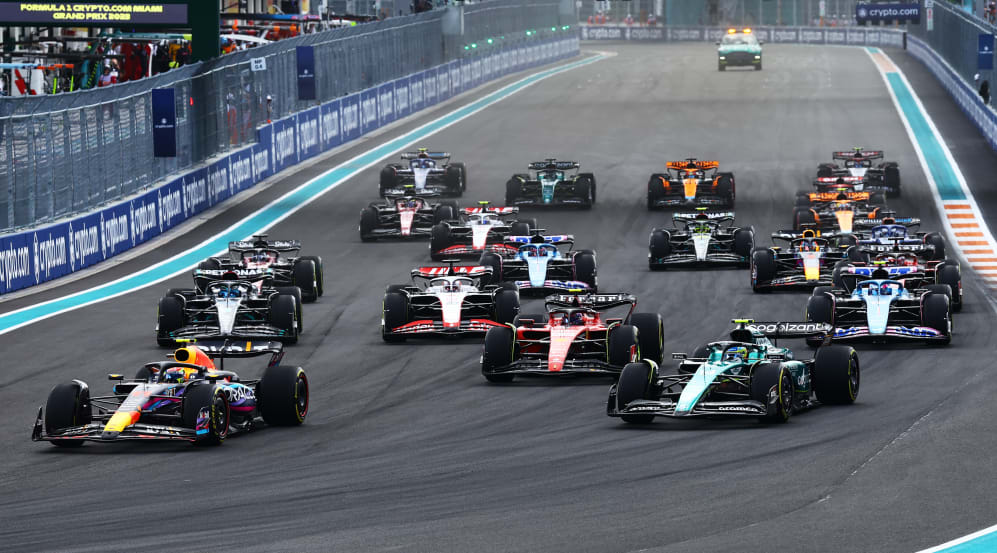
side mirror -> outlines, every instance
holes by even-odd
[[[520,327],[524,327],[529,328],[533,326],[536,320],[532,319],[519,319],[518,323]]]
[[[112,373],[108,375],[108,379],[111,381],[121,381],[125,378],[122,374],[118,374]]]
[[[722,43],[720,41],[716,41],[715,44],[715,45],[719,45],[718,46]]]
[[[684,353],[672,353],[672,359],[675,360],[684,360],[688,358],[688,354]]]
[[[224,380],[226,378],[224,375],[216,374],[207,374],[204,379],[210,382],[216,382],[220,380]]]

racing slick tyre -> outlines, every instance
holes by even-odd
[[[461,192],[466,191],[467,178],[467,174],[466,165],[462,162],[455,162],[451,164],[459,169],[461,174]]]
[[[798,231],[802,229],[804,225],[812,225],[816,224],[816,218],[814,212],[809,208],[794,208],[794,230]]]
[[[641,359],[649,359],[660,365],[662,361],[664,328],[661,316],[657,313],[636,313],[631,316],[630,322],[638,331],[638,337]]]
[[[457,219],[456,209],[449,205],[437,205],[434,210],[433,215],[433,219],[434,225],[439,223]]]
[[[900,178],[899,169],[896,162],[887,162],[885,169],[884,167],[883,184],[888,188],[887,193],[887,197],[900,197],[901,193],[900,184]]]
[[[220,260],[213,258],[209,258],[200,262],[198,265],[197,269],[202,270],[219,270],[221,267]]]
[[[194,443],[196,445],[220,445],[228,435],[231,416],[229,401],[222,387],[210,382],[205,381],[188,387],[184,394],[182,405],[182,423],[184,427],[193,430],[197,430],[199,415],[202,409],[206,407],[209,409],[207,432],[202,434],[197,434]]]
[[[385,198],[388,190],[398,187],[398,181],[395,167],[388,165],[381,170],[379,182],[379,191],[380,197]]]
[[[318,297],[318,287],[317,268],[315,263],[312,260],[300,259],[294,264],[292,272],[293,285],[301,289],[301,293],[302,297],[305,302],[315,302]]]
[[[927,291],[932,292],[936,294],[940,294],[944,295],[949,299],[950,307],[952,307],[953,289],[947,284],[929,284],[924,286]]]
[[[514,317],[512,324],[517,327],[526,326],[527,328],[536,326],[543,327],[547,320],[547,314],[521,314]],[[524,320],[533,321],[528,326],[520,323]]]
[[[769,292],[770,288],[765,285],[771,282],[776,275],[777,269],[774,253],[769,248],[759,248],[752,253],[751,262],[751,282],[753,291],[757,293]]]
[[[506,327],[492,327],[486,333],[481,361],[482,374],[488,382],[495,383],[511,382],[514,378],[514,374],[508,373],[496,373],[490,372],[495,368],[507,366],[512,363],[515,344],[515,337],[513,329]]]
[[[931,257],[932,260],[942,260],[946,258],[946,243],[944,237],[935,231],[924,235],[924,243],[934,247]]]
[[[285,287],[277,287],[276,289],[278,294],[284,294],[293,296],[295,299],[295,316],[297,323],[297,331],[300,335],[303,331],[303,327],[302,310],[303,312],[302,294],[301,289],[297,286],[289,286]]]
[[[382,310],[382,339],[386,342],[404,342],[406,339],[405,335],[392,334],[390,330],[400,327],[409,322],[408,303],[408,298],[404,293],[390,291],[384,295]]]
[[[457,196],[461,196],[464,189],[462,182],[462,173],[460,169],[453,164],[446,166],[444,174],[444,182],[450,195]]]
[[[808,207],[811,205],[809,193],[808,191],[798,191],[796,194],[795,207]]]
[[[270,324],[275,327],[284,331],[284,335],[280,339],[283,343],[292,344],[298,342],[298,324],[295,316],[298,311],[297,304],[295,296],[287,294],[279,294],[272,298],[270,305],[269,314]]]
[[[497,283],[502,280],[503,264],[501,256],[492,252],[485,252],[480,257],[478,265],[492,269],[492,273],[490,277],[490,283]]]
[[[664,196],[664,182],[667,182],[668,176],[667,174],[654,173],[649,178],[647,190],[647,209],[649,210],[660,209],[656,202]]]
[[[885,207],[886,203],[886,195],[882,192],[877,191],[875,192],[870,192],[868,203],[873,206]]]
[[[857,245],[857,241],[856,237],[852,234],[842,235],[843,236],[838,237],[837,244],[838,248],[845,248]]]
[[[495,296],[494,320],[499,323],[508,324],[514,321],[520,310],[520,302],[518,293],[509,289],[498,290]]]
[[[832,286],[816,286],[813,290],[811,296],[824,296],[832,291],[834,287]]]
[[[607,352],[607,361],[610,365],[622,367],[634,361],[640,356],[638,332],[636,327],[631,325],[619,325],[612,328],[609,333]]]
[[[779,363],[766,363],[758,366],[752,371],[750,387],[750,398],[766,406],[767,413],[759,418],[762,422],[775,423],[784,423],[788,421],[792,413],[794,392],[792,375]],[[771,394],[772,390],[776,394]]]
[[[303,423],[307,414],[309,406],[309,388],[307,376],[301,367],[284,365],[268,366],[256,387],[255,392],[257,399],[259,412],[266,423],[270,425],[281,426],[295,426]]]
[[[722,62],[718,62],[718,71],[725,71],[725,66]]]
[[[521,221],[526,222],[531,232],[538,228],[539,228],[539,226],[536,218],[530,218],[528,219],[521,219]]]
[[[655,261],[669,256],[671,252],[670,232],[665,229],[653,229],[649,238],[649,252],[650,256],[649,261],[652,270],[665,268],[657,265]]]
[[[754,233],[752,228],[739,228],[734,232],[733,239],[733,250],[735,254],[744,258],[743,262],[739,263],[739,267],[746,268],[750,267],[750,262],[754,245]]]
[[[400,284],[393,284],[391,285],[387,285],[385,289],[385,293],[404,292],[410,285]]]
[[[755,66],[755,70],[758,71],[762,70],[762,63],[761,61]]]
[[[596,259],[594,253],[580,252],[573,256],[573,260],[574,280],[586,283],[590,286],[590,292],[597,292]]]
[[[431,259],[435,261],[440,261],[448,256],[444,253],[437,253],[451,246],[452,242],[449,224],[441,223],[433,226],[431,232],[430,247]]]
[[[950,287],[952,292],[951,299],[951,308],[956,312],[961,311],[963,303],[961,280],[961,273],[959,265],[956,262],[947,260],[942,262],[937,266],[935,275],[937,284],[946,284]]]
[[[867,264],[871,262],[871,257],[869,253],[862,250],[855,246],[847,247],[846,253],[847,259],[853,262]]]
[[[650,399],[648,395],[650,385],[654,375],[654,368],[646,362],[628,363],[621,373],[616,386],[616,411],[620,411],[634,400]],[[647,424],[653,421],[654,415],[630,415],[621,415],[623,422],[634,424]]]
[[[832,271],[832,286],[836,288],[843,289],[844,287],[844,279],[842,275],[846,273],[848,268],[852,267],[854,265],[848,260],[843,260],[836,263]],[[815,290],[813,295],[817,295]],[[823,288],[822,286],[817,288]]]
[[[184,325],[184,313],[182,301],[174,295],[165,297],[160,300],[158,310],[158,317],[157,340],[158,345],[166,347],[173,346],[175,342],[168,334],[179,329]]]
[[[510,230],[509,234],[512,236],[531,236],[531,228],[528,222],[522,221],[517,221],[510,224]]]
[[[169,288],[164,296],[165,297],[176,297],[182,301],[186,301],[183,295],[184,289],[180,288]]]
[[[853,347],[838,345],[819,347],[816,353],[812,373],[812,386],[819,401],[823,404],[850,404],[854,402],[858,394],[860,382],[860,370],[858,356]]]
[[[589,179],[591,186],[590,190],[591,194],[591,200],[593,204],[596,202],[596,191],[597,193],[596,179],[593,173],[583,173],[579,176],[583,176]]]
[[[522,191],[522,185],[524,181],[518,176],[514,176],[507,181],[506,186],[505,205],[509,206],[514,205],[516,201],[519,197]]]
[[[588,196],[588,203],[582,206],[584,209],[588,209],[592,207],[596,201],[596,181],[593,173],[582,173],[577,176],[575,182],[578,184],[587,184],[587,190],[583,190],[582,196]]]
[[[44,415],[45,430],[48,435],[64,429],[89,424],[92,420],[92,414],[88,387],[81,381],[76,380],[58,385],[51,390],[47,400]],[[84,440],[55,440],[51,442],[54,446],[67,448],[78,447],[84,445]]]
[[[725,200],[726,207],[733,208],[735,204],[735,182],[733,173],[727,172],[718,173],[716,185],[716,195]]]
[[[828,178],[833,176],[834,165],[832,164],[823,163],[818,165],[817,176],[819,178]]]
[[[316,276],[316,291],[318,296],[322,296],[324,293],[324,266],[321,257],[317,256],[303,256],[299,259],[312,261],[314,263],[316,271],[315,278]]]
[[[359,229],[361,241],[366,242],[374,241],[375,239],[373,232],[378,227],[379,219],[377,211],[374,207],[368,206],[361,211],[361,217]]]
[[[834,323],[834,302],[831,297],[825,294],[811,296],[808,298],[806,310],[806,320],[810,322],[832,324]]]
[[[935,293],[928,293],[922,301],[922,325],[939,331],[944,334],[944,339],[938,341],[938,343],[947,344],[951,341],[951,331],[950,306],[948,298],[945,294]]]

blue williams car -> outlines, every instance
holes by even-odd
[[[533,236],[506,236],[506,244],[517,247],[513,255],[505,257],[493,252],[486,252],[480,257],[479,265],[492,268],[495,280],[515,282],[521,293],[558,291],[597,292],[596,252],[589,250],[571,250],[575,239],[570,235],[558,235],[544,236],[539,228]]]

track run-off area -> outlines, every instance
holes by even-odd
[[[899,111],[903,104],[875,61],[876,54],[893,59],[934,97],[945,93],[899,50],[766,45],[764,71],[719,71],[710,45],[598,44],[605,57],[556,73],[457,116],[457,112],[531,73],[489,85],[333,154],[231,207],[192,232],[167,235],[160,248],[69,284],[0,303],[0,316],[112,282],[172,258],[198,246],[218,252],[204,240],[228,229],[248,234],[271,223],[270,237],[301,239],[304,253],[325,261],[325,296],[304,308],[305,333],[284,359],[308,370],[312,403],[305,426],[267,429],[207,449],[169,443],[93,444],[67,451],[28,439],[35,416],[53,385],[78,377],[103,393],[108,372],[132,373],[142,363],[165,358],[154,336],[156,304],[166,288],[191,286],[190,274],[162,273],[152,287],[133,282],[116,296],[0,334],[3,454],[0,458],[0,551],[133,551],[153,545],[171,551],[419,551],[682,552],[759,550],[912,553],[992,525],[997,507],[997,480],[992,479],[997,383],[991,377],[997,321],[984,281],[964,263],[965,308],[953,318],[955,335],[949,347],[858,345],[863,382],[857,404],[799,413],[787,425],[767,426],[752,420],[660,420],[648,427],[629,427],[604,415],[609,379],[520,379],[510,385],[488,385],[479,371],[480,340],[382,343],[379,328],[384,285],[406,282],[411,268],[430,264],[427,242],[360,243],[357,230],[360,209],[375,199],[378,168],[409,145],[449,151],[469,169],[464,205],[483,199],[502,205],[507,178],[546,157],[575,160],[598,178],[598,204],[590,212],[529,210],[545,230],[573,234],[578,247],[597,251],[600,291],[634,293],[641,311],[659,311],[665,319],[665,352],[685,352],[726,334],[732,317],[795,321],[803,319],[807,293],[753,294],[747,270],[647,271],[647,237],[651,228],[668,224],[668,213],[645,210],[647,176],[674,158],[716,159],[737,177],[737,223],[755,226],[758,245],[768,244],[770,232],[791,227],[793,199],[833,150],[857,146],[880,149],[900,164],[904,196],[889,203],[901,215],[923,218],[922,230],[946,229],[930,179],[945,179],[921,168],[928,155]],[[967,177],[991,171],[993,157],[962,159],[956,149],[949,155]],[[290,192],[322,180],[333,167],[342,183],[320,196]],[[454,117],[427,138],[406,135],[448,114]],[[272,221],[246,223],[263,208],[277,210]],[[523,312],[540,310],[542,299],[523,299]],[[240,371],[251,378],[263,367],[249,363]],[[785,342],[807,357],[804,343]]]

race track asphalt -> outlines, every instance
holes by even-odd
[[[410,268],[429,262],[426,242],[361,244],[356,229],[360,207],[375,199],[376,167],[319,199],[273,229],[270,236],[296,238],[326,262],[326,293],[319,303],[305,306],[306,333],[284,360],[306,367],[311,381],[311,412],[302,428],[269,428],[206,450],[178,444],[91,444],[74,451],[29,441],[31,425],[51,386],[76,377],[103,391],[107,372],[131,373],[142,363],[163,357],[154,340],[156,302],[165,289],[189,284],[187,275],[1,336],[0,407],[2,411],[0,470],[0,549],[7,551],[232,551],[581,552],[668,551],[907,552],[927,547],[993,524],[997,493],[990,455],[997,444],[990,422],[997,414],[992,366],[995,316],[973,274],[965,273],[966,307],[955,319],[956,337],[947,348],[859,346],[863,374],[859,400],[854,406],[816,408],[779,427],[744,421],[666,420],[638,429],[604,416],[608,380],[519,380],[511,385],[488,385],[478,371],[479,342],[382,343],[378,332],[383,285],[405,282]],[[550,78],[434,136],[425,145],[451,151],[469,167],[467,203],[481,199],[502,203],[505,180],[531,161],[553,156],[577,160],[599,180],[598,206],[590,212],[535,212],[543,228],[575,235],[579,247],[598,251],[600,290],[635,292],[642,310],[659,310],[666,321],[666,351],[687,351],[726,332],[731,318],[802,320],[806,294],[754,295],[745,270],[648,272],[646,262],[647,233],[668,215],[645,211],[645,181],[669,159],[717,159],[738,178],[737,221],[755,226],[760,244],[770,232],[790,226],[793,198],[833,150],[857,145],[882,148],[901,165],[905,196],[890,205],[938,229],[938,217],[909,140],[876,68],[862,49],[766,46],[765,71],[717,71],[711,46],[599,44],[589,47],[618,54],[612,58]],[[287,180],[293,183],[351,157],[346,151]],[[263,195],[220,216],[219,226],[267,198]],[[0,312],[31,300],[0,303]],[[539,300],[528,300],[523,311],[536,311]]]

